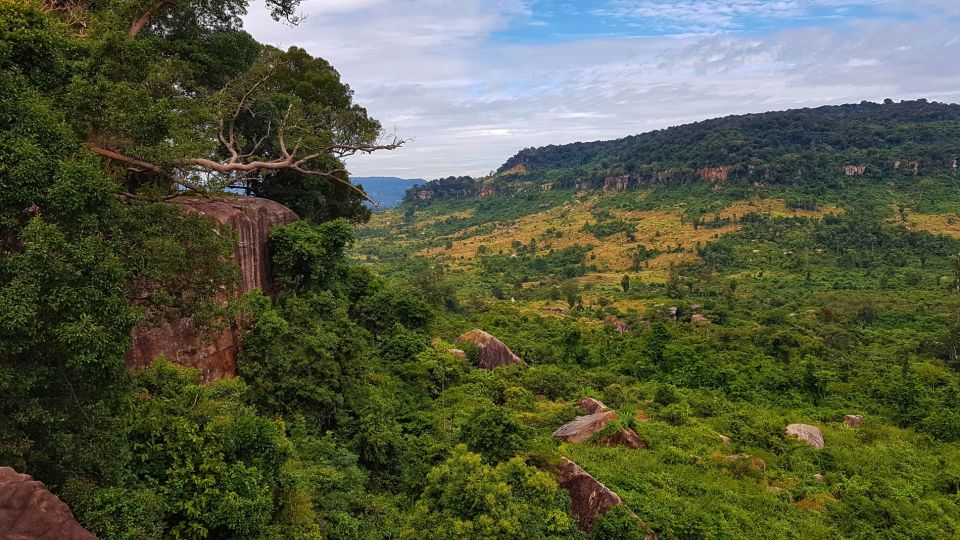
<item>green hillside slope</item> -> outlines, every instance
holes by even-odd
[[[443,392],[445,408],[461,422],[494,406],[526,429],[522,453],[537,461],[570,457],[622,496],[629,507],[664,538],[949,538],[959,534],[956,457],[960,456],[960,363],[957,352],[960,335],[960,183],[950,156],[958,151],[958,106],[916,103],[847,106],[719,119],[609,142],[523,150],[489,179],[451,178],[408,192],[407,202],[363,227],[355,255],[383,273],[415,282],[444,313],[435,333],[448,340],[475,326],[496,334],[524,360],[528,367],[502,369]],[[569,404],[586,395],[604,399],[647,444],[645,451],[603,445],[599,436],[585,443],[556,442],[549,433],[574,416]],[[818,451],[784,436],[785,425],[799,422],[821,427],[827,446]],[[807,176],[782,175],[791,155],[821,163]],[[660,183],[643,180],[653,170],[685,172]],[[849,413],[866,416],[858,429],[843,424]],[[606,181],[620,168],[630,179],[626,184]],[[729,165],[725,179],[699,172]],[[765,182],[755,179],[749,163],[768,170]],[[480,388],[497,388],[487,402],[473,394]]]

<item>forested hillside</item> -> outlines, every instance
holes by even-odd
[[[960,535],[960,180],[951,156],[957,155],[958,107],[931,103],[869,104],[721,119],[616,141],[523,151],[490,178],[451,177],[415,190],[399,208],[371,215],[365,191],[350,182],[344,159],[359,153],[403,150],[404,142],[381,130],[331,64],[298,48],[280,49],[255,41],[241,26],[249,5],[239,0],[17,0],[0,3],[0,535],[115,539],[422,539],[954,538]],[[301,8],[296,0],[266,0],[272,18],[296,25]]]
[[[407,200],[424,200],[469,194],[561,188],[617,190],[663,184],[677,185],[701,181],[718,182],[732,179],[809,188],[834,186],[839,177],[852,176],[879,179],[957,171],[960,143],[960,106],[919,100],[895,103],[889,100],[882,104],[866,102],[856,105],[831,106],[720,118],[607,141],[568,144],[525,149],[508,159],[492,177],[479,180],[451,177],[408,192]]]

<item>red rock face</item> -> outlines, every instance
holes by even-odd
[[[844,167],[844,174],[849,177],[856,176],[861,176],[865,174],[866,166],[862,165],[848,165]]]
[[[239,351],[240,321],[233,321],[230,327],[225,329],[198,329],[191,318],[180,317],[172,311],[165,314],[160,320],[141,323],[133,330],[131,347],[125,358],[127,369],[134,369],[150,365],[157,356],[162,356],[175,363],[200,369],[205,384],[236,375],[236,359]],[[292,210],[276,202],[254,197],[225,197],[212,199],[186,198],[175,200],[184,210],[206,216],[219,223],[229,225],[238,232],[238,244],[235,256],[241,271],[240,295],[258,287],[267,294],[276,293],[276,286],[271,278],[270,257],[268,251],[269,232],[277,225],[290,223],[299,219]]]
[[[698,174],[701,180],[709,182],[722,182],[728,180],[732,167],[724,165],[726,166],[703,168],[698,171]]]
[[[0,538],[8,540],[96,540],[95,536],[83,528],[74,518],[68,506],[47,490],[44,484],[25,474],[20,474],[8,467],[0,467]]]
[[[507,365],[512,365],[520,363],[520,358],[498,339],[487,332],[478,329],[474,329],[460,336],[455,343],[459,344],[470,343],[474,345],[479,349],[480,355],[480,359],[478,367],[486,369],[491,369]]]

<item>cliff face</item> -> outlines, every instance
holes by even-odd
[[[239,321],[233,321],[230,327],[222,329],[197,328],[193,320],[171,310],[161,320],[142,323],[133,330],[131,347],[125,358],[127,369],[134,369],[148,365],[160,354],[174,363],[201,369],[203,382],[211,382],[235,375],[240,334]],[[268,248],[269,233],[275,226],[290,223],[299,219],[292,210],[276,202],[254,197],[226,197],[209,199],[187,198],[175,201],[186,211],[206,216],[221,224],[228,224],[238,232],[238,243],[235,256],[241,270],[240,295],[258,287],[267,294],[276,293],[276,286],[271,278],[270,259]]]
[[[197,198],[175,199],[175,202],[187,211],[209,217],[221,224],[228,224],[238,232],[238,246],[235,255],[242,274],[241,293],[245,293],[255,288],[259,288],[269,295],[276,292],[271,276],[268,248],[269,233],[276,226],[290,223],[297,220],[298,216],[290,209],[271,200],[254,197],[230,197],[217,199],[203,199]]]

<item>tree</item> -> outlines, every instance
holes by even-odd
[[[630,288],[630,279],[629,275],[625,274],[624,274],[621,280],[621,286],[623,291],[625,292],[629,292]]]
[[[521,458],[515,458],[494,467],[484,464],[480,456],[469,452],[464,445],[455,448],[451,457],[431,470],[427,478],[427,484],[402,532],[402,539],[451,539],[470,538],[481,539],[576,538],[576,531],[566,509],[567,502],[554,481],[548,474],[525,464]]]
[[[311,219],[322,216],[366,219],[356,204],[327,203],[336,196],[307,178],[313,176],[337,183],[362,200],[368,196],[350,183],[342,159],[353,154],[398,148],[404,141],[384,138],[380,125],[352,102],[352,93],[329,64],[295,47],[285,51],[255,43],[240,27],[247,0],[171,0],[123,2],[113,1],[45,0],[43,19],[65,23],[72,54],[63,67],[72,76],[55,78],[47,92],[62,97],[62,107],[78,141],[103,158],[113,177],[128,187],[119,195],[128,201],[150,186],[159,189],[158,195],[170,197],[188,191],[207,193],[231,185],[294,204]],[[299,0],[267,0],[274,17],[295,21]]]
[[[473,452],[477,452],[494,462],[504,461],[512,457],[525,446],[525,440],[523,426],[497,405],[473,418],[462,427],[461,438]]]
[[[579,284],[576,280],[572,279],[564,282],[561,286],[561,290],[563,297],[566,301],[570,309],[572,309],[581,301],[580,294]]]

